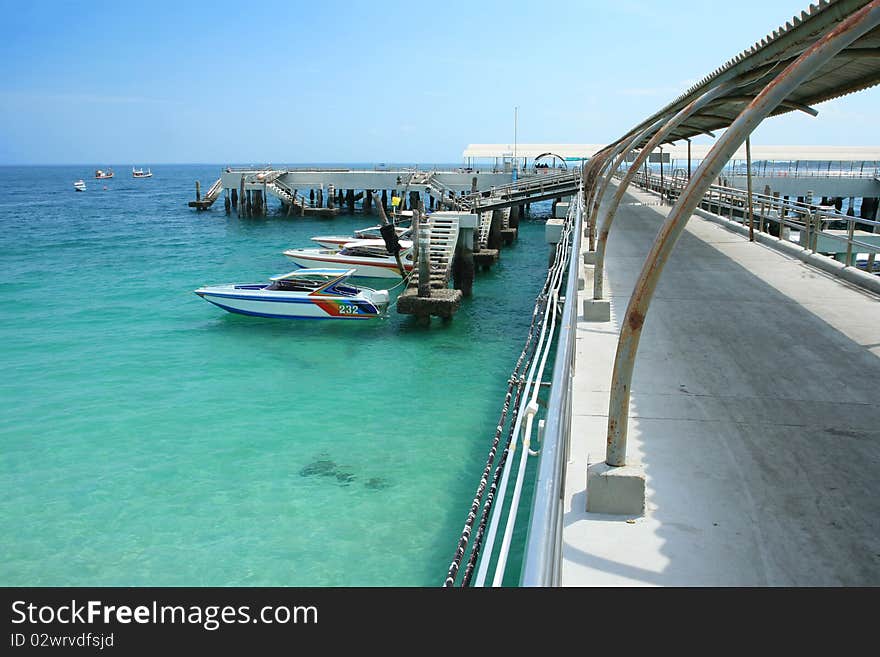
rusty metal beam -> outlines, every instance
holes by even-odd
[[[604,259],[608,237],[618,207],[630,183],[635,176],[642,164],[646,162],[652,151],[677,127],[701,108],[722,96],[737,86],[734,82],[725,82],[709,90],[686,106],[674,116],[665,122],[642,149],[636,159],[629,168],[601,219],[596,246],[594,277],[593,298],[597,300],[602,299],[604,282]],[[648,130],[653,129],[653,124]]]
[[[688,220],[714,178],[719,175],[736,150],[758,125],[815,71],[856,40],[880,24],[880,0],[874,0],[869,4],[854,12],[814,42],[792,63],[772,80],[737,117],[711,150],[665,220],[642,268],[624,317],[615,358],[610,397],[606,455],[606,463],[611,466],[624,466],[626,462],[626,445],[632,376],[640,338],[651,300],[665,265]]]

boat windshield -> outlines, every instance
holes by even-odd
[[[268,290],[275,290],[294,291],[311,292],[324,285],[326,281],[303,279],[282,279],[274,281],[265,288]]]
[[[378,245],[349,245],[342,248],[339,252],[342,255],[368,257],[387,257],[389,254],[384,246]]]

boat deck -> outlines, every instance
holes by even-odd
[[[642,264],[668,207],[659,207],[657,197],[636,190],[623,199],[611,235],[605,269],[613,313],[611,323],[578,323],[571,452],[566,472],[562,580],[564,586],[723,586],[880,585],[880,304],[877,296],[697,216],[692,217],[664,272],[646,320],[632,385],[628,458],[643,463],[647,484],[647,512],[640,518],[585,513],[587,462],[604,461],[610,381],[619,323]],[[592,281],[588,276],[582,298],[591,297]]]

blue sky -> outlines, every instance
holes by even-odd
[[[667,1],[635,0],[413,2],[357,1],[163,2],[14,2],[1,0],[0,55],[5,64],[0,80],[0,164],[71,163],[146,164],[176,162],[459,162],[467,143],[512,143],[516,105],[519,143],[605,143],[612,141],[738,53],[808,6],[808,0]],[[880,93],[876,88],[818,106],[819,118],[796,114],[766,120],[753,135],[753,144],[878,145]]]

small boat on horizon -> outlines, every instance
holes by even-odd
[[[108,168],[105,172],[105,170],[97,169],[95,172],[95,179],[106,179],[113,178],[114,174],[112,170]]]
[[[270,318],[289,319],[342,319],[361,320],[381,317],[386,313],[389,303],[389,291],[354,286],[344,282],[354,273],[355,269],[311,269],[307,268],[270,278],[269,284],[226,284],[202,287],[194,291],[198,296],[231,313]]]
[[[153,176],[152,171],[148,168],[146,172],[141,168],[136,170],[133,166],[132,171],[132,178],[148,178]]]
[[[401,275],[395,257],[388,252],[382,239],[367,239],[345,242],[340,249],[332,248],[301,248],[284,250],[283,254],[302,267],[312,267],[317,266],[354,268],[354,277],[400,279]],[[401,249],[400,256],[405,274],[413,271],[412,240],[400,240]]]
[[[83,192],[86,190],[86,186],[85,181],[81,179],[76,181],[73,184],[75,191],[79,192]]]

